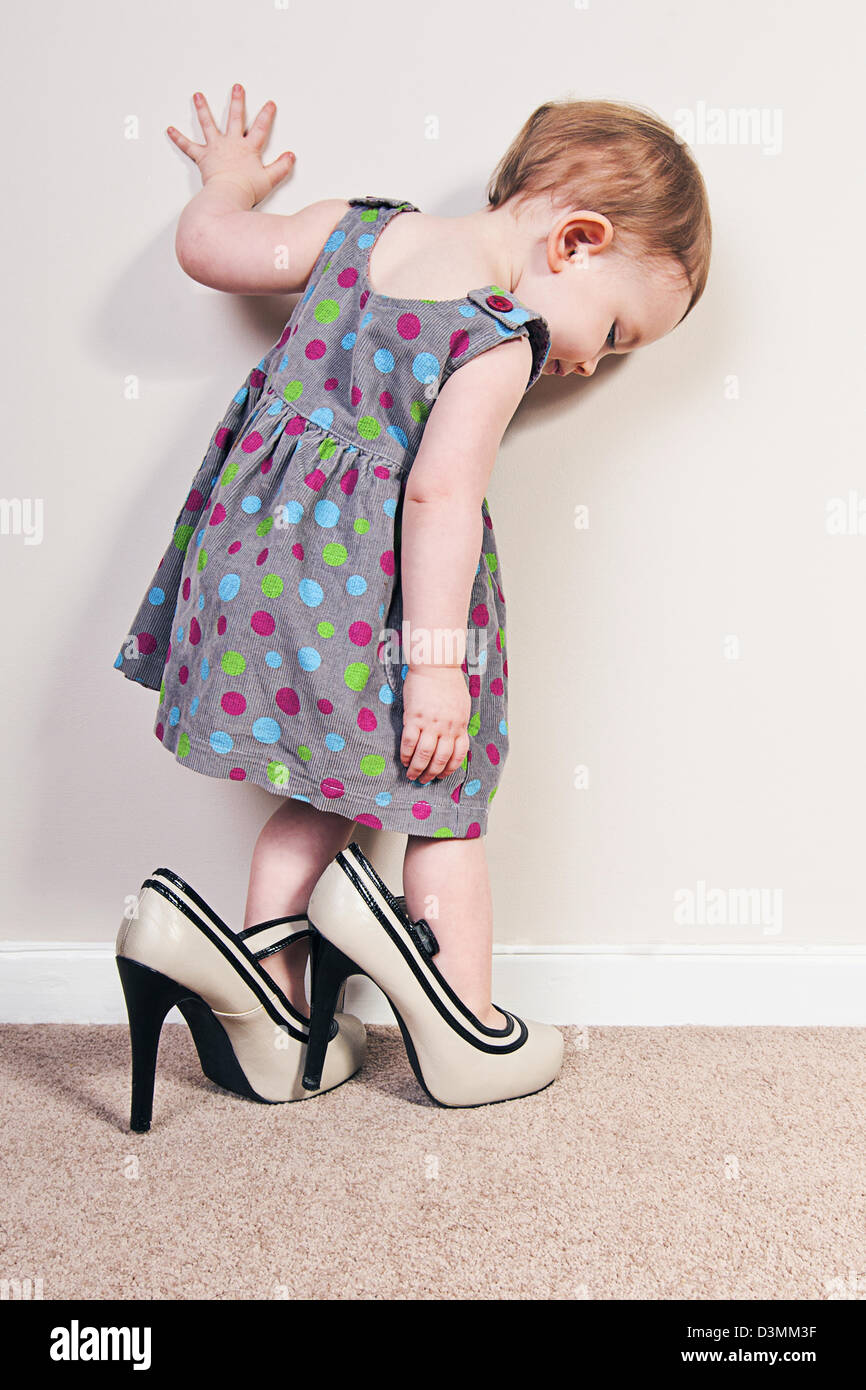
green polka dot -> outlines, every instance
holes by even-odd
[[[297,752],[299,757],[304,761],[309,761],[312,755],[311,751],[306,745],[299,745]]]
[[[376,221],[378,217],[378,208],[366,208],[361,213],[360,220],[362,221],[369,222]]]
[[[354,530],[359,534],[365,534],[370,528],[370,521],[364,518],[357,518],[354,523]]]
[[[334,566],[342,565],[345,561],[348,553],[345,546],[337,542],[330,542],[323,547],[322,557],[327,565]]]
[[[468,722],[467,728],[467,732],[470,737],[474,736],[479,732],[480,726],[480,712],[477,711],[472,714]]]
[[[360,763],[360,769],[363,774],[372,777],[379,776],[383,772],[385,765],[385,760],[382,755],[372,754],[368,754],[361,758]]]
[[[317,626],[317,633],[324,638],[329,638],[333,636],[335,631],[334,624],[326,620],[322,620]]]
[[[494,786],[490,793],[488,797],[488,803],[492,800],[495,795],[497,790],[497,786]]]
[[[237,463],[233,462],[226,465],[220,480],[220,485],[225,486],[232,481],[238,472],[239,466]]]
[[[244,672],[246,665],[246,660],[241,653],[233,650],[228,650],[223,656],[221,662],[222,670],[228,675],[235,676]]]
[[[259,537],[263,537],[267,535],[274,525],[274,516],[268,516],[260,522],[256,529],[256,535]]]
[[[430,410],[430,404],[424,401],[417,400],[412,402],[410,409],[410,415],[414,422],[421,422],[425,420]]]
[[[381,425],[373,416],[363,416],[358,420],[357,429],[359,434],[364,438],[370,440],[376,439],[381,431]]]
[[[180,551],[185,553],[194,528],[188,525],[180,525],[174,535],[174,544]]]
[[[500,645],[504,653],[505,647],[505,633],[504,629],[500,627],[498,630]]]
[[[208,552],[203,549],[199,553],[197,566],[198,572],[203,571],[208,561]]]
[[[355,662],[348,665],[344,672],[344,679],[347,687],[358,692],[363,691],[370,674],[370,667],[364,662]]]
[[[287,383],[283,391],[283,396],[286,401],[290,403],[295,401],[301,396],[303,389],[303,384],[301,380],[296,379]]]
[[[285,763],[278,761],[271,761],[267,767],[267,776],[269,781],[276,785],[284,785],[289,781],[290,773],[290,769]]]
[[[159,702],[160,704],[164,701],[166,688],[165,685],[165,680],[163,679],[161,683],[159,694]]]
[[[281,577],[272,573],[266,575],[263,579],[261,585],[262,593],[267,597],[272,599],[277,598],[282,594],[284,587],[284,583]]]
[[[339,317],[340,311],[340,307],[337,301],[333,299],[324,299],[318,303],[314,311],[314,316],[318,323],[327,324],[334,322]]]
[[[190,742],[189,735],[185,732],[180,735],[177,746],[177,756],[183,758],[189,755],[190,749]]]
[[[333,438],[328,437],[318,446],[318,455],[321,460],[326,461],[332,457],[337,447],[336,442]]]
[[[442,827],[433,832],[433,838],[448,838],[453,837],[453,833],[451,829],[447,827]]]
[[[495,572],[498,565],[498,561],[496,555],[492,553],[485,553],[485,559],[488,567],[491,572]]]

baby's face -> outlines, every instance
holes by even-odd
[[[526,306],[543,314],[551,331],[551,346],[542,374],[591,376],[602,357],[612,353],[620,354],[649,344],[671,332],[686,311],[692,293],[677,262],[643,262],[614,247],[615,239],[612,226],[605,216],[583,210],[560,215],[546,238],[537,240],[514,292]]]

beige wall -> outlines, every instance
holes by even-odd
[[[232,80],[246,83],[251,114],[269,97],[280,107],[268,158],[294,147],[297,173],[264,207],[287,212],[321,197],[384,193],[451,215],[478,207],[488,172],[529,111],[547,96],[607,96],[647,105],[672,122],[680,109],[758,107],[766,124],[758,140],[693,145],[711,191],[716,253],[705,298],[674,336],[579,383],[539,382],[507,434],[489,491],[509,612],[511,750],[487,836],[499,940],[512,943],[863,940],[864,675],[863,584],[866,535],[827,533],[830,500],[866,495],[862,453],[863,312],[860,13],[843,4],[699,3],[464,3],[255,6],[235,0],[126,7],[103,1],[7,14],[7,41],[13,42],[6,139],[4,496],[43,500],[42,544],[0,535],[3,593],[4,938],[109,940],[126,897],[157,864],[174,866],[232,921],[242,913],[251,847],[274,802],[267,792],[194,776],[159,748],[152,732],[155,695],[125,683],[111,665],[214,425],[249,368],[277,336],[292,303],[218,295],[186,280],[173,257],[174,222],[199,178],[163,133],[170,122],[193,134],[191,91],[201,86],[222,120]],[[717,888],[729,913],[740,889],[766,892],[744,925],[675,918],[675,893]],[[398,872],[402,838],[364,836],[388,874]],[[589,529],[574,528],[576,505],[589,507]],[[128,379],[138,378],[140,399],[123,398]]]

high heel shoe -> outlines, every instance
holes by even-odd
[[[443,1107],[471,1107],[528,1095],[547,1087],[560,1072],[564,1040],[555,1026],[523,1021],[501,1009],[506,1023],[500,1030],[483,1025],[458,998],[432,961],[439,946],[426,918],[412,922],[405,910],[405,899],[393,894],[354,840],[332,860],[313,888],[306,913],[314,930],[310,1032],[303,1086],[316,1088],[330,1052],[329,1028],[340,984],[355,973],[369,976],[386,995],[397,1020],[414,1074],[428,1096]]]
[[[134,915],[122,922],[116,941],[116,960],[128,1012],[132,1057],[131,1131],[146,1132],[151,1124],[156,1061],[163,1021],[175,1003],[190,1028],[204,1074],[226,1090],[258,1102],[277,1103],[308,1098],[314,1091],[302,1085],[309,1031],[309,1021],[294,1007],[260,963],[265,956],[313,934],[305,913],[266,921],[235,934],[182,877],[162,867],[143,882]],[[366,1042],[365,1026],[353,1016],[336,1012],[328,1037],[328,1059],[315,1094],[332,1089],[351,1077],[363,1064]]]

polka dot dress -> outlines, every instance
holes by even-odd
[[[471,698],[468,756],[452,774],[425,784],[409,782],[399,756],[403,722],[402,687],[407,671],[401,639],[400,522],[406,482],[437,394],[452,373],[480,353],[515,335],[528,336],[534,354],[527,390],[537,379],[549,351],[548,324],[496,285],[486,286],[454,301],[405,300],[377,294],[369,286],[368,265],[373,243],[393,216],[418,209],[406,201],[357,197],[328,239],[283,333],[238,390],[217,427],[175,522],[172,536],[114,663],[126,678],[159,692],[155,735],[185,766],[204,775],[245,781],[376,828],[432,837],[483,836],[508,750],[505,608],[501,567],[486,498],[482,505],[483,541],[467,611],[467,659],[462,666]]]

